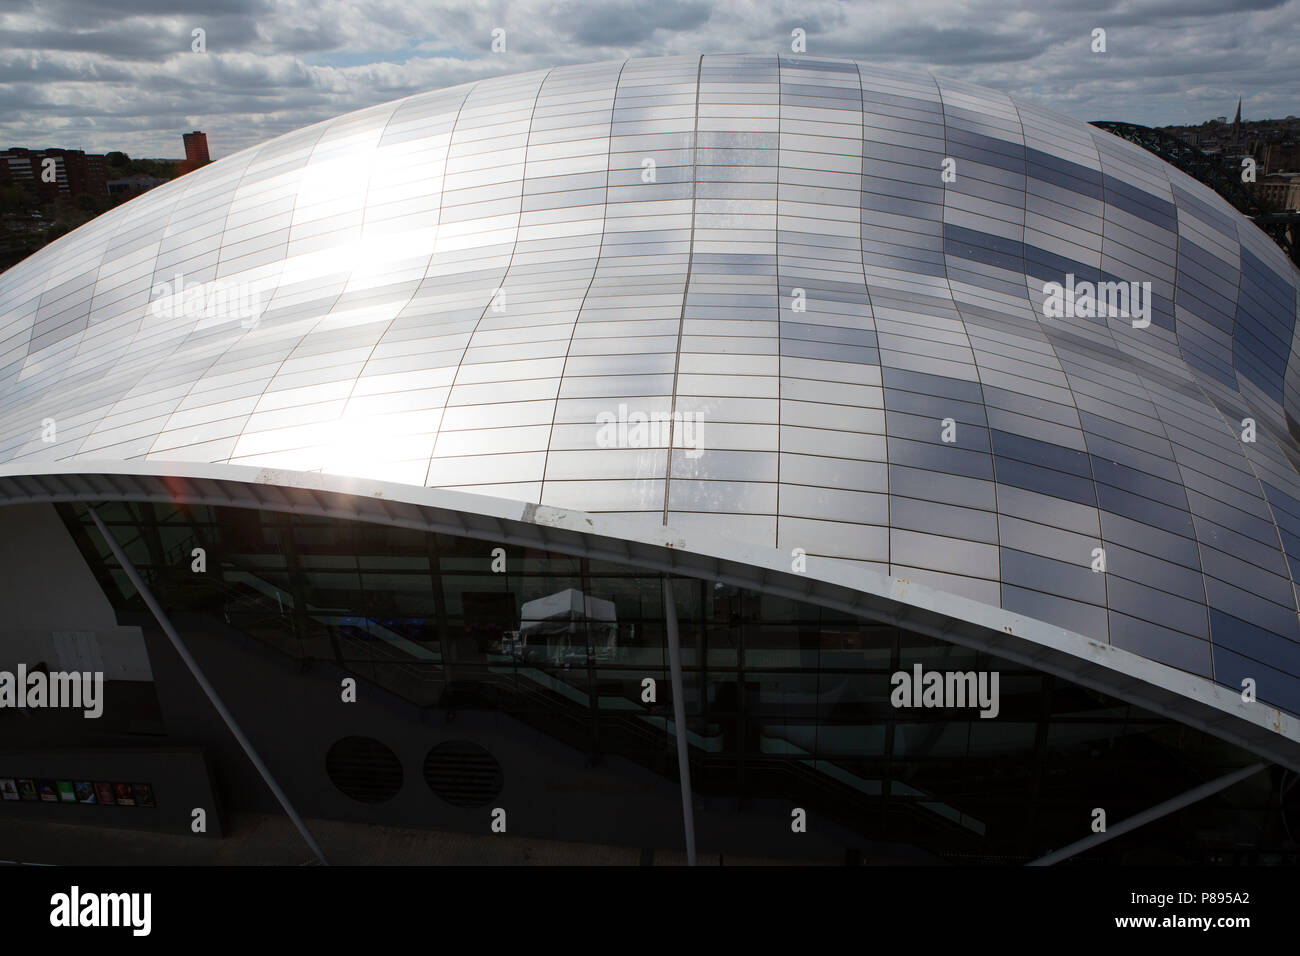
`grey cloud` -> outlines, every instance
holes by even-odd
[[[621,46],[646,42],[657,32],[696,29],[710,20],[710,5],[704,0],[638,0],[632,3],[618,4],[592,0],[584,3],[567,3],[559,6],[559,20],[568,27],[564,34],[573,41],[593,46]]]
[[[0,11],[0,146],[80,136],[71,146],[177,156],[180,133],[196,125],[208,131],[215,155],[224,155],[278,133],[399,96],[496,75],[579,62],[674,53],[790,51],[790,29],[806,29],[809,55],[847,57],[989,85],[1083,119],[1113,116],[1151,124],[1201,119],[1228,111],[1241,94],[1254,115],[1295,113],[1300,86],[1300,55],[1291,43],[1300,0],[1245,0],[1226,12],[1208,0],[1096,3],[1083,10],[1077,0],[1036,0],[1017,10],[994,0],[973,0],[949,11],[898,0],[868,4],[820,0],[345,0],[283,5],[268,0],[36,0]],[[208,30],[209,54],[189,52],[190,21]],[[1092,55],[1087,44],[1094,26],[1108,28],[1109,53]],[[506,54],[490,53],[491,30],[499,25],[509,31]]]
[[[180,17],[237,15],[242,16],[263,16],[273,13],[275,0],[148,0],[28,0],[10,5],[14,11],[39,14],[51,22],[75,27],[85,23],[108,22],[124,18],[149,16]]]

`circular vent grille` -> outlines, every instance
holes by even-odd
[[[342,739],[334,743],[327,754],[326,763],[327,774],[334,785],[347,796],[364,803],[379,803],[390,799],[397,794],[403,783],[402,765],[394,752],[383,743],[368,737],[353,736]]]
[[[478,744],[466,741],[448,741],[432,747],[424,762],[423,772],[426,783],[435,794],[452,805],[460,807],[472,807],[483,806],[499,794],[504,784],[502,769],[493,755]]]

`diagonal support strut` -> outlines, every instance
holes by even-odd
[[[324,865],[328,863],[320,847],[256,751],[199,667],[197,662],[182,642],[179,635],[123,550],[98,515],[93,505],[86,503],[89,514],[115,558],[152,613],[159,625],[239,744],[288,815],[310,848]]]
[[[1085,850],[1126,833],[1212,795],[1266,768],[1269,764],[1265,762],[1259,762],[1207,782],[1126,819],[1102,832],[1095,833],[1027,864],[1029,866],[1048,866],[1069,858]]]

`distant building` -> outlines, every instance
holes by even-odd
[[[49,152],[62,152],[67,168],[70,192],[74,195],[108,196],[107,183],[107,163],[104,155],[88,154],[79,150],[48,151]]]
[[[1274,173],[1295,171],[1300,172],[1300,143],[1291,142],[1264,145],[1261,165],[1265,173]]]
[[[30,158],[30,150],[14,148],[0,153],[0,182],[17,185],[33,192],[38,192],[36,185],[39,180],[39,167],[34,168]]]
[[[83,151],[52,148],[37,150],[16,147],[0,152],[0,182],[10,182],[24,187],[35,193],[41,201],[47,201],[63,196],[83,195],[108,196],[106,159],[103,155],[87,154]]]
[[[188,172],[210,163],[210,158],[207,141],[206,134],[200,131],[194,131],[183,135],[186,156],[184,170]]]
[[[1255,190],[1260,199],[1278,211],[1300,211],[1300,173],[1281,174],[1275,173],[1264,177],[1256,183]]]

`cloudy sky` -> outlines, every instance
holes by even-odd
[[[206,130],[214,158],[315,121],[402,96],[489,76],[564,64],[639,56],[709,52],[789,52],[791,29],[805,29],[809,55],[843,56],[980,83],[1047,105],[1083,120],[1118,119],[1154,125],[1196,121],[1233,112],[1240,96],[1247,120],[1300,113],[1300,0],[1029,0],[1022,7],[995,0],[467,0],[0,0],[0,146],[60,146],[98,152],[121,148],[134,156],[182,156],[181,132]],[[1090,48],[1094,28],[1106,29],[1107,53],[1095,55]],[[191,52],[193,29],[206,30],[207,53]],[[493,29],[505,29],[506,52],[491,52]]]

